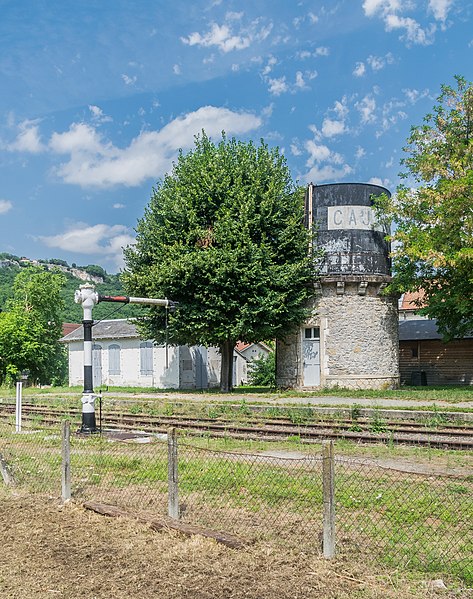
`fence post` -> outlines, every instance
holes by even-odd
[[[15,483],[15,481],[8,464],[1,452],[0,454],[0,469],[3,480],[5,484],[6,485],[13,486]]]
[[[22,387],[23,383],[20,381],[16,383],[16,419],[15,417],[16,423],[16,431],[17,433],[21,432],[22,408]]]
[[[322,445],[323,462],[323,503],[324,507],[323,524],[323,556],[326,558],[333,558],[335,555],[335,482],[334,459],[334,454],[333,441],[324,441]]]
[[[167,438],[168,444],[168,516],[177,520],[179,517],[178,482],[178,449],[177,430],[173,427],[168,430]]]
[[[62,501],[65,502],[71,498],[71,472],[70,449],[70,421],[63,421],[62,426]]]

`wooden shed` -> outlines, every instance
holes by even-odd
[[[473,385],[473,336],[453,340],[447,343],[442,341],[442,337],[438,332],[435,320],[421,319],[406,319],[399,322],[400,375],[402,384],[413,385]]]

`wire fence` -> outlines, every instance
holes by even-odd
[[[423,475],[387,469],[366,460],[322,454],[318,445],[311,454],[296,455],[267,452],[263,454],[210,450],[184,434],[128,436],[124,435],[67,435],[67,428],[32,428],[16,434],[10,425],[0,427],[0,468],[4,482],[28,493],[45,494],[54,498],[71,498],[81,502],[92,501],[115,505],[133,512],[175,517],[179,521],[232,534],[247,542],[268,542],[286,546],[304,547],[307,551],[323,551],[328,557],[336,546],[337,554],[358,555],[362,560],[376,558],[394,566],[454,575],[473,583],[473,477]]]

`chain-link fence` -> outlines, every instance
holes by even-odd
[[[410,472],[406,473],[382,467],[363,460],[344,460],[340,458],[335,463],[336,481],[337,541],[343,550],[357,551],[366,555],[380,555],[391,565],[403,567],[409,566],[416,569],[464,574],[473,580],[473,477],[426,476]]]
[[[303,547],[308,551],[322,551],[329,557],[335,546],[337,553],[358,554],[360,559],[377,558],[395,566],[456,575],[473,583],[473,477],[420,475],[384,468],[371,461],[333,456],[330,443],[325,444],[323,456],[316,445],[311,454],[269,451],[256,454],[215,450],[199,446],[195,439],[184,434],[154,435],[67,435],[67,428],[33,428],[14,434],[12,426],[0,428],[0,467],[4,482],[30,493],[42,493],[56,498],[72,496],[77,501],[92,501],[115,505],[137,514],[145,512],[159,516],[169,515],[183,522],[231,534],[247,542],[261,541]]]

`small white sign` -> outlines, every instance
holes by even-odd
[[[344,229],[353,230],[375,230],[384,232],[383,225],[375,221],[375,214],[372,208],[368,206],[348,205],[350,206],[328,206],[328,230],[340,230]]]

